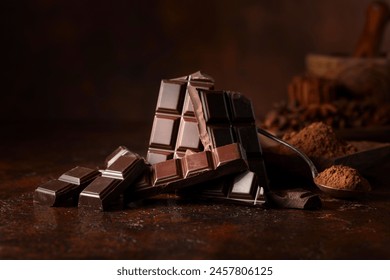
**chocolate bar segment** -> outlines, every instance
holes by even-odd
[[[119,146],[118,148],[113,151],[110,155],[106,157],[105,162],[105,167],[108,167],[113,163],[121,156],[126,154],[130,152],[125,146]]]
[[[153,184],[155,185],[159,185],[168,182],[176,180],[182,178],[182,171],[180,165],[181,161],[178,159],[172,159],[167,161],[154,164],[153,167]]]
[[[140,158],[140,156],[136,154],[128,152],[128,153],[122,156],[121,156],[113,163],[104,170],[102,172],[102,176],[105,177],[109,177],[111,178],[123,180],[128,177],[130,173],[137,173],[139,169],[143,170],[142,169],[145,164],[144,160]]]
[[[99,170],[83,167],[78,166],[61,175],[58,179],[51,180],[41,185],[35,190],[34,195],[34,202],[44,205],[51,206],[56,206],[77,205],[77,201],[79,193],[83,190],[86,185],[100,174]]]
[[[214,169],[215,168],[213,158],[212,152],[210,151],[203,151],[205,152],[201,152],[194,154],[189,154],[186,156],[182,158],[182,162],[183,176],[186,177],[195,176],[203,172],[210,171]]]
[[[258,182],[257,175],[253,172],[249,171],[245,171],[239,174],[225,178],[214,180],[198,186],[193,186],[192,188],[179,191],[178,194],[183,197],[193,199],[204,199],[225,202],[232,202],[249,205],[263,205],[265,201],[263,195],[262,188],[258,188]]]
[[[146,173],[143,178],[136,182],[126,194],[126,201],[133,201],[166,192],[171,192],[192,187],[218,178],[224,177],[242,172],[248,169],[245,152],[239,144],[234,143],[226,146],[216,148],[211,151],[206,151],[195,153],[188,153],[181,158],[169,160],[152,165],[150,172]]]
[[[197,152],[203,150],[202,144],[199,138],[198,127],[191,100],[188,93],[188,86],[194,86],[197,88],[212,89],[214,83],[213,79],[199,72],[187,76],[174,79],[164,80],[161,81],[160,89],[156,109],[156,113],[154,118],[147,156],[147,161],[152,164],[162,162],[171,159],[183,157],[187,149]]]
[[[124,181],[122,180],[106,177],[100,176],[93,181],[90,185],[80,193],[79,202],[79,207],[83,208],[85,207],[97,210],[105,211],[110,209],[115,204],[119,204],[117,197],[113,197],[109,195],[115,190],[119,188],[124,185]]]
[[[139,178],[148,167],[143,158],[136,154],[129,151],[124,155],[121,156],[103,171],[101,177],[98,177],[81,192],[79,198],[79,207],[85,207],[105,211],[110,209],[113,205],[117,204],[120,199],[121,194],[123,194],[129,186]]]

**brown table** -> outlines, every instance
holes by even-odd
[[[145,153],[150,131],[150,124],[119,123],[47,123],[26,123],[2,124],[3,131],[0,141],[0,259],[390,259],[390,186],[387,182],[374,184],[375,191],[362,201],[343,201],[323,196],[323,209],[314,211],[308,211],[288,209],[268,209],[226,204],[216,204],[208,202],[182,201],[171,195],[151,199],[127,209],[108,212],[83,211],[76,208],[50,208],[34,204],[32,197],[34,189],[41,183],[57,177],[67,170],[78,165],[89,167],[102,166],[104,158],[119,145],[124,145],[136,152]]]

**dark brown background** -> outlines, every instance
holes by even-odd
[[[104,1],[54,0],[14,1],[3,1],[2,15],[4,59],[3,69],[2,100],[0,107],[0,120],[48,119],[57,120],[144,120],[151,122],[161,79],[179,76],[202,70],[215,78],[217,88],[240,91],[252,99],[258,116],[264,115],[274,102],[286,99],[286,86],[292,76],[304,71],[304,56],[309,52],[339,52],[352,53],[363,26],[365,13],[369,0],[318,1],[306,0],[292,1],[288,0],[266,1],[192,1],[171,0],[163,1]],[[390,50],[390,28],[387,27],[382,50]]]

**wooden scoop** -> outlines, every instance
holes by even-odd
[[[359,40],[356,48],[353,54],[354,57],[364,58],[367,57],[374,57],[379,55],[379,50],[383,36],[383,33],[387,22],[390,18],[390,11],[389,7],[385,2],[379,1],[375,1],[368,6],[365,25],[363,31]]]

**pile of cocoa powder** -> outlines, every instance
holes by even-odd
[[[298,132],[294,132],[288,133],[283,136],[283,140],[284,140],[299,149],[311,158],[324,158],[329,159],[337,157],[343,156],[357,152],[357,148],[346,142],[338,139],[331,126],[325,124],[321,122],[315,122],[305,127]]]
[[[335,165],[326,169],[318,175],[315,179],[315,183],[327,186],[333,188],[348,190],[369,191],[372,189],[369,183],[366,179],[362,177],[356,169],[347,166],[339,165]]]

